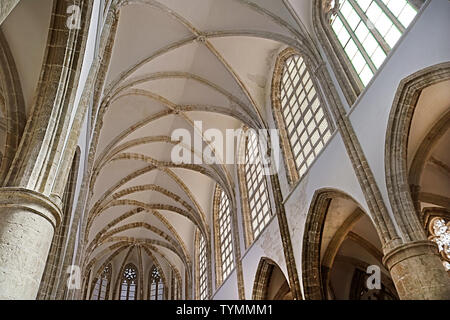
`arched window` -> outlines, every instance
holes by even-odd
[[[110,287],[111,278],[112,270],[111,264],[107,265],[98,279],[95,285],[92,296],[92,300],[108,300],[108,298]]]
[[[197,256],[197,264],[196,262],[197,270],[197,298],[201,300],[206,300],[208,297],[208,282],[207,255],[207,251],[206,242],[203,235],[197,230],[196,242]]]
[[[216,188],[214,200],[214,217],[216,249],[216,268],[217,272],[216,274],[217,284],[220,285],[228,276],[234,268],[234,262],[233,247],[232,234],[231,211],[229,199],[225,192],[218,186]]]
[[[353,70],[363,87],[367,85],[373,76],[414,18],[417,13],[417,9],[408,0],[332,0],[329,6],[327,15],[333,31],[346,56],[351,63]]]
[[[164,285],[159,271],[157,267],[155,266],[154,265],[150,272],[149,283],[149,296],[150,300],[164,300]]]
[[[284,154],[290,184],[297,182],[305,173],[330,138],[332,133],[331,121],[323,105],[323,100],[317,87],[316,82],[306,60],[292,49],[287,49],[280,54],[275,69],[272,98],[274,117],[280,132],[282,149]]]
[[[246,241],[247,248],[252,243],[254,239],[258,237],[270,220],[272,215],[266,177],[262,161],[260,149],[260,140],[256,131],[244,128],[244,142],[241,146],[241,160],[243,164],[239,166],[238,171],[243,211]]]
[[[437,243],[443,264],[446,270],[450,272],[450,217],[442,217],[438,216],[432,218],[429,223],[429,239],[434,242]]]
[[[122,277],[121,283],[120,300],[136,300],[137,298],[137,268],[132,264],[128,264],[125,268]]]

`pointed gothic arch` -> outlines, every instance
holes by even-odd
[[[381,242],[377,228],[370,217],[362,210],[360,204],[344,192],[333,189],[321,189],[316,191],[312,200],[306,221],[303,239],[302,258],[303,282],[304,296],[306,300],[351,299],[351,294],[344,284],[351,282],[350,278],[342,280],[339,288],[333,287],[339,274],[340,270],[346,270],[347,275],[361,269],[361,264],[355,261],[364,260],[365,265],[375,265],[379,267],[384,279],[383,285],[390,288],[390,292],[395,292],[388,270],[384,268]],[[389,296],[381,292],[376,294],[381,298]],[[332,216],[333,224],[326,218]]]
[[[411,196],[407,164],[408,134],[410,131],[413,118],[419,98],[423,90],[438,83],[450,80],[450,63],[447,62],[426,68],[415,73],[402,80],[397,91],[390,115],[386,135],[385,161],[386,173],[386,183],[393,213],[402,232],[402,237],[406,240],[425,240],[425,234],[423,226],[420,222]]]
[[[6,122],[6,138],[4,150],[1,150],[0,177],[0,181],[2,184],[6,177],[20,143],[26,123],[25,103],[20,80],[15,61],[3,32],[0,29],[0,106],[4,114]]]
[[[138,300],[138,294],[139,274],[138,269],[133,263],[128,263],[123,269],[122,275],[120,275],[120,283],[119,300]]]
[[[292,300],[292,293],[288,282],[280,268],[273,260],[263,257],[260,261],[256,272],[253,287],[252,300]]]

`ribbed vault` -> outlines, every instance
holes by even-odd
[[[204,131],[213,128],[225,133],[227,129],[240,129],[243,125],[254,128],[266,128],[266,88],[270,78],[270,66],[281,49],[287,46],[299,48],[305,52],[311,52],[301,30],[285,1],[209,0],[159,0],[135,0],[112,4],[110,10],[118,10],[119,21],[104,91],[100,105],[93,113],[97,119],[94,137],[92,174],[89,185],[88,220],[85,232],[85,271],[92,270],[97,276],[110,261],[120,269],[134,252],[144,252],[143,264],[157,262],[167,279],[171,269],[178,279],[191,274],[194,250],[194,233],[198,228],[211,247],[212,202],[215,185],[219,184],[235,204],[235,167],[225,162],[227,154],[204,136]],[[170,152],[177,143],[170,139],[175,129],[185,129],[201,143],[182,146],[198,160],[205,148],[211,150],[220,161],[215,165],[199,164],[186,165],[173,163]],[[310,4],[305,4],[305,10],[310,10]]]

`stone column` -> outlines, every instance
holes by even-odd
[[[1,25],[14,8],[19,2],[19,0],[1,0],[0,3],[0,25]]]
[[[78,82],[81,71],[92,9],[92,1],[84,0],[55,0],[48,39],[48,45],[35,95],[34,104],[15,156],[0,190],[0,299],[35,299],[37,295],[55,230],[61,220],[62,197],[71,166],[79,131],[73,129],[71,122]],[[81,9],[81,29],[71,29],[66,26],[67,16],[67,7],[77,4]],[[71,144],[67,144],[68,136],[72,140]]]
[[[438,254],[437,245],[430,241],[417,241],[401,245],[386,254],[383,260],[383,262],[388,268],[401,300],[450,300],[450,278],[444,268]]]
[[[54,230],[61,217],[60,206],[50,199],[37,192],[19,188],[2,188],[0,192],[0,300],[34,299],[37,294],[44,269],[47,255],[52,241]]]

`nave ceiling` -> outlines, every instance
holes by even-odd
[[[185,1],[166,0],[162,1],[126,1],[120,8],[118,26],[98,119],[102,120],[100,133],[94,140],[96,144],[93,171],[90,183],[91,192],[86,237],[88,248],[86,263],[95,258],[97,268],[119,249],[118,260],[125,258],[128,247],[136,251],[149,250],[165,272],[173,267],[181,274],[194,258],[194,232],[197,228],[208,240],[211,235],[213,195],[217,182],[233,200],[237,186],[235,165],[225,164],[226,154],[213,142],[208,142],[202,133],[208,129],[218,129],[225,135],[226,129],[239,129],[244,125],[256,129],[267,128],[266,103],[270,89],[271,69],[278,53],[289,44],[299,46],[304,33],[304,26],[299,25],[291,13],[289,3],[284,1],[204,0]],[[176,165],[170,160],[174,144],[171,140],[172,131],[182,128],[190,132],[192,137],[191,153],[196,157],[205,149],[213,150],[220,161],[214,165]],[[200,139],[202,146],[194,146],[194,137]],[[304,10],[311,10],[309,1],[305,1]]]

